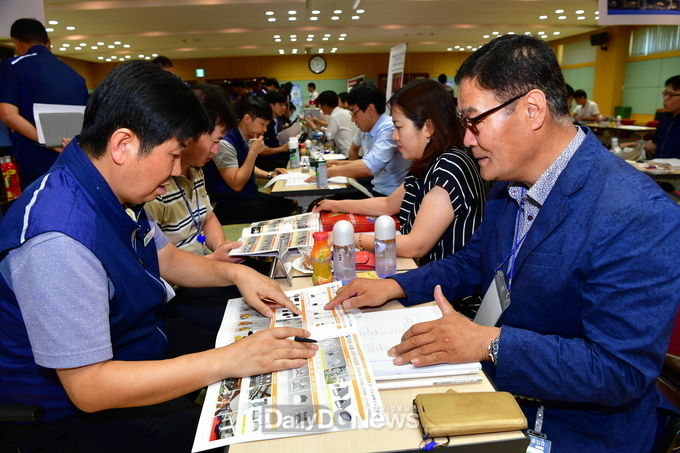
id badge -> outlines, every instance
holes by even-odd
[[[480,325],[487,326],[495,326],[503,312],[510,305],[510,295],[507,289],[504,273],[500,270],[495,273],[494,278],[486,292],[475,317],[474,322]]]
[[[529,445],[526,452],[529,453],[550,453],[551,449],[551,441],[546,438],[545,435],[540,435],[540,436],[535,433],[529,432],[528,434],[530,441]]]

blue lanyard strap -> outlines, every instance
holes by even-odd
[[[178,182],[176,177],[173,177],[178,188],[179,188],[181,196],[185,204],[192,222],[197,231],[197,241],[202,244],[204,243],[206,239],[204,234],[202,233],[202,229],[198,220],[195,216],[185,195],[185,193],[179,182]],[[197,190],[194,184],[194,193],[196,197],[197,215],[200,209],[199,198]]]
[[[524,210],[523,208],[526,190],[522,189],[522,197],[517,212],[515,222],[513,240],[513,245],[509,253],[499,264],[496,269],[496,272],[500,271],[503,266],[507,261],[508,265],[508,280],[507,287],[508,293],[511,293],[512,285],[515,269],[515,262],[517,257],[518,251],[527,235],[529,230],[527,229],[522,236],[518,238],[520,227],[521,216]]]

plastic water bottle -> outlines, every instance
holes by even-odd
[[[5,156],[0,162],[0,166],[2,174],[5,195],[6,201],[11,201],[17,198],[21,195],[22,191],[21,191],[19,175],[16,165],[10,156]]]
[[[396,228],[394,220],[391,216],[386,215],[382,215],[375,221],[375,234],[374,249],[376,268],[376,272],[380,278],[384,278],[396,274]]]
[[[621,125],[622,118],[621,115],[617,115],[616,118],[616,126],[618,127],[622,126]]]
[[[645,147],[645,140],[641,140],[643,139],[637,141],[636,146],[636,151],[639,151],[637,161],[642,162],[647,160],[646,156]]]
[[[333,271],[335,280],[343,282],[346,282],[356,277],[355,262],[354,229],[351,223],[346,220],[341,220],[336,222],[333,228]]]
[[[289,154],[289,159],[290,167],[295,169],[300,167],[300,157],[297,137],[290,137],[288,142]]]
[[[611,140],[611,148],[610,146],[611,152],[612,152],[618,155],[618,153],[619,155],[622,151],[619,145],[619,141],[617,137],[612,137]]]
[[[319,156],[316,163],[316,177],[317,187],[325,189],[328,188],[327,165],[326,161],[323,156]]]

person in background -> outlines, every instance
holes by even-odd
[[[15,48],[16,57],[4,61],[0,67],[0,119],[12,132],[12,154],[16,159],[21,178],[22,189],[47,172],[58,156],[62,148],[47,148],[38,144],[38,136],[34,121],[33,106],[36,103],[76,105],[86,106],[88,95],[85,80],[77,72],[54,56],[50,51],[51,44],[43,24],[34,19],[24,18],[15,21],[11,26],[10,35]]]
[[[361,82],[350,89],[348,101],[353,121],[363,133],[361,145],[364,151],[364,155],[362,159],[347,161],[335,161],[338,163],[328,167],[328,177],[341,176],[356,178],[364,178],[371,177],[371,185],[368,189],[375,196],[388,196],[402,184],[407,174],[410,163],[397,151],[396,144],[392,137],[394,126],[390,116],[385,113],[385,96],[376,85],[369,82]],[[363,199],[363,194],[354,195]],[[313,181],[315,177],[311,177],[307,181]],[[346,194],[342,198],[349,198]]]
[[[440,319],[414,325],[402,337],[402,342],[387,352],[398,366],[409,363],[419,367],[439,363],[480,362],[498,390],[515,394],[530,426],[546,434],[554,453],[647,452],[654,443],[657,425],[655,379],[659,375],[677,310],[680,285],[680,208],[648,177],[608,151],[588,128],[575,127],[568,115],[564,79],[553,50],[542,40],[523,35],[506,35],[490,41],[465,60],[456,76],[461,121],[467,129],[463,140],[478,161],[483,179],[499,181],[489,193],[481,226],[461,251],[412,271],[381,280],[356,279],[340,289],[327,308],[343,303],[345,307],[376,306],[394,298],[411,305],[435,299],[444,315]],[[445,299],[489,289],[480,309],[495,308],[501,315],[486,317],[482,326],[456,312]],[[542,415],[542,428],[535,424],[537,415]]]
[[[338,106],[344,109],[349,110],[349,106],[347,102],[348,94],[348,93],[343,91],[343,92],[338,93]]]
[[[151,60],[151,63],[158,65],[162,69],[173,74],[177,75],[172,60],[165,56],[160,55]]]
[[[212,259],[235,263],[244,262],[241,258],[228,256],[231,250],[240,246],[240,242],[234,242],[226,240],[220,223],[213,211],[207,192],[202,166],[206,164],[217,151],[221,139],[229,129],[236,124],[235,116],[224,93],[220,87],[208,84],[199,84],[193,90],[208,115],[211,131],[188,141],[181,157],[181,174],[171,177],[165,193],[145,204],[145,210],[157,224],[170,241],[179,249]],[[179,316],[202,328],[216,332],[219,328],[227,299],[241,297],[235,286],[220,286],[218,287],[199,288],[183,287],[175,288],[176,295],[166,306],[166,316]]]
[[[276,168],[286,168],[288,161],[288,143],[280,143],[277,135],[283,128],[283,118],[286,114],[286,107],[287,101],[285,95],[278,91],[269,91],[263,96],[264,100],[268,103],[272,111],[273,119],[268,123],[264,138],[265,149],[259,155],[256,160],[256,166],[261,169],[267,171],[275,171]]]
[[[357,129],[353,122],[349,111],[338,106],[338,95],[332,90],[322,91],[316,100],[317,105],[325,116],[329,117],[327,125],[327,135],[335,144],[335,152],[348,156],[350,147]],[[309,128],[316,129],[322,125],[321,121],[313,117],[308,117],[305,121]]]
[[[567,107],[569,112],[571,112],[574,99],[574,89],[569,84],[565,84],[567,95]]]
[[[237,111],[238,125],[230,130],[220,143],[219,150],[210,163],[204,168],[208,185],[208,192],[213,202],[217,202],[214,211],[221,224],[248,223],[291,215],[296,208],[296,203],[288,199],[275,197],[259,191],[255,177],[270,179],[277,174],[286,173],[285,168],[277,168],[272,171],[264,171],[255,165],[256,159],[265,147],[263,134],[272,118],[272,110],[262,96],[252,96],[245,99],[238,105]]]
[[[23,193],[0,222],[0,356],[0,402],[42,406],[43,414],[36,423],[0,423],[0,450],[28,452],[190,452],[201,407],[184,395],[228,377],[248,376],[304,365],[317,348],[285,338],[309,334],[302,329],[278,328],[257,333],[225,347],[214,348],[214,336],[186,323],[164,321],[161,312],[170,294],[168,282],[185,286],[237,285],[248,304],[270,318],[274,312],[263,300],[297,311],[275,282],[245,266],[206,258],[176,248],[147,217],[142,205],[165,193],[170,177],[180,175],[180,159],[187,141],[210,132],[209,119],[193,93],[178,78],[145,61],[130,61],[115,67],[95,90],[85,112],[81,135],[70,142],[50,171]]]
[[[235,108],[241,100],[249,96],[253,95],[252,88],[249,83],[241,79],[236,79],[231,84],[232,88],[231,103],[232,107]]]
[[[263,78],[261,84],[261,89],[258,95],[263,96],[269,92],[275,91],[279,91],[279,81],[275,78]]]
[[[586,92],[580,89],[573,92],[573,97],[577,105],[573,111],[573,115],[576,120],[582,122],[586,122],[597,121],[598,117],[600,113],[598,105],[594,101],[588,100]]]
[[[387,197],[377,197],[360,200],[322,200],[314,211],[336,211],[376,216],[386,214],[399,216],[401,234],[396,239],[398,256],[418,258],[421,265],[444,257],[461,249],[481,222],[485,195],[477,164],[463,147],[463,129],[456,117],[453,101],[440,84],[432,80],[425,79],[412,82],[396,92],[390,101],[394,131],[392,135],[402,156],[412,162],[409,173],[402,185]],[[356,233],[355,244],[358,248],[374,251],[373,235]]]
[[[453,87],[448,84],[448,79],[447,74],[443,73],[438,76],[438,81],[444,88],[447,93],[448,94],[453,98],[455,98]]]
[[[316,84],[313,82],[309,82],[307,85],[307,89],[310,94],[310,97],[308,103],[310,105],[315,105],[316,101],[317,98],[319,94],[316,90]]]
[[[646,151],[653,152],[655,158],[680,158],[680,74],[666,79],[665,88],[662,93],[664,110],[666,110],[661,116],[657,129],[652,139],[646,143],[645,147]]]

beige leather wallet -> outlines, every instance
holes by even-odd
[[[527,428],[527,421],[523,413],[512,395],[506,392],[457,392],[449,390],[445,393],[437,393],[417,394],[414,400],[414,407],[419,417],[424,437],[428,438],[472,434],[476,434],[519,430]]]

